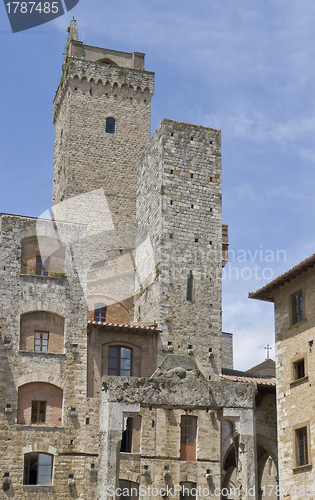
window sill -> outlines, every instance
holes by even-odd
[[[65,360],[66,356],[65,354],[61,353],[44,352],[34,351],[29,351],[19,350],[19,354],[22,356],[28,357],[37,357],[41,356],[45,358],[45,359],[50,358],[60,358],[61,360]]]
[[[296,467],[292,469],[294,474],[300,473],[307,472],[312,469],[312,464],[307,464],[307,465]]]
[[[24,278],[33,278],[41,280],[51,280],[49,279],[56,280],[66,280],[67,278],[67,276],[66,275],[62,276],[43,276],[34,274],[30,274],[20,273],[20,276]]]
[[[54,494],[54,487],[51,485],[23,485],[23,487],[22,487],[24,492],[35,492],[33,493],[42,492],[53,492]]]
[[[298,386],[308,381],[308,376],[305,376],[290,383],[290,387],[292,388],[296,386]]]
[[[25,431],[29,432],[30,431],[51,432],[60,432],[64,433],[64,428],[62,425],[58,426],[52,426],[36,424],[29,425],[27,424],[16,424],[16,430],[19,431]]]
[[[296,328],[297,328],[307,322],[307,319],[306,318],[302,320],[297,323],[293,324],[289,326],[289,330]]]

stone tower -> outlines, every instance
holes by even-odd
[[[140,291],[135,310],[144,322],[156,322],[162,331],[158,355],[158,362],[165,352],[193,356],[200,369],[208,378],[217,379],[221,371],[222,345],[221,301],[222,239],[221,204],[221,140],[220,131],[199,126],[163,119],[151,140],[150,147],[140,168],[138,179],[137,215],[139,225],[147,227],[153,247],[156,270],[155,280],[146,290]]]
[[[102,188],[105,194],[115,227],[135,224],[136,203],[137,164],[150,139],[151,98],[154,92],[154,73],[144,70],[144,53],[129,53],[88,46],[79,41],[76,22],[73,18],[70,26],[63,67],[63,72],[54,102],[53,119],[55,126],[55,145],[53,195],[53,205],[78,195]]]
[[[128,323],[133,316],[134,273],[133,249],[135,245],[137,172],[138,163],[150,140],[151,100],[154,90],[154,73],[144,70],[144,53],[128,53],[88,46],[79,41],[76,21],[73,19],[70,24],[61,80],[54,100],[53,119],[55,126],[55,145],[53,191],[53,215],[56,220],[88,224],[87,266],[88,276],[88,305],[92,318],[95,305],[100,303],[107,307],[107,319]]]

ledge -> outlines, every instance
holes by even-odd
[[[64,361],[66,359],[66,355],[65,354],[57,353],[46,352],[30,351],[19,350],[19,354],[22,356],[29,357],[40,357],[40,356],[46,359],[49,358],[60,358],[60,361]]]
[[[293,387],[298,386],[308,381],[308,376],[305,376],[305,377],[298,379],[290,383],[290,387],[293,388]]]
[[[36,424],[29,425],[27,424],[16,424],[16,430],[19,431],[23,431],[30,432],[28,431],[48,432],[60,432],[64,433],[65,431],[64,427],[62,426],[52,426]]]
[[[293,324],[289,326],[288,330],[293,330],[291,329],[297,328],[302,325],[306,323],[307,322],[307,318],[306,318],[302,320],[297,323]]]
[[[67,276],[43,276],[32,274],[28,274],[20,273],[20,277],[23,278],[32,278],[36,280],[58,280],[65,281],[67,280]]]
[[[23,485],[22,488],[24,492],[35,492],[33,493],[42,492],[50,492],[54,493],[54,487],[51,485]]]
[[[295,474],[300,473],[307,472],[312,469],[312,464],[307,464],[307,465],[296,467],[292,469],[294,475]]]

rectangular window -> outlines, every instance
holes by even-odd
[[[292,296],[292,310],[293,314],[292,319],[292,323],[295,324],[303,320],[303,300],[302,291],[300,291],[293,295]]]
[[[45,258],[40,256],[37,256],[36,259],[36,275],[39,276],[49,276],[49,267],[50,259],[49,257]]]
[[[108,375],[125,376],[131,376],[131,349],[126,348],[118,346],[111,346],[109,348],[108,371]]]
[[[180,460],[191,461],[196,461],[196,445],[197,423],[197,417],[185,416],[181,416],[181,437],[180,456]]]
[[[25,455],[24,460],[24,479],[23,484],[28,485],[51,485],[52,475],[52,471],[53,459],[52,455],[41,453],[30,453]]]
[[[180,499],[181,500],[194,500],[196,499],[197,489],[197,484],[195,483],[181,483],[180,486],[181,486]]]
[[[132,437],[133,421],[130,417],[127,419],[126,430],[123,432],[120,451],[122,452],[131,453],[132,445]]]
[[[307,427],[302,427],[304,428],[296,429],[295,433],[296,435],[296,464],[298,467],[301,466],[308,465],[309,461],[308,460],[308,446]]]
[[[306,360],[302,359],[298,361],[293,363],[294,376],[294,380],[298,380],[305,377],[305,361]]]
[[[94,310],[94,321],[101,322],[105,322],[106,312],[106,306],[103,304],[96,304]]]
[[[37,352],[48,352],[48,346],[49,332],[35,332],[34,345],[34,351]]]
[[[32,401],[32,405],[31,420],[32,424],[40,423],[44,423],[46,418],[46,402],[44,401]]]

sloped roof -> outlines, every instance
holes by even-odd
[[[274,301],[274,291],[278,289],[288,283],[293,279],[305,272],[309,269],[315,267],[315,254],[312,254],[311,256],[302,261],[298,264],[270,282],[261,288],[255,291],[248,294],[249,298],[272,302]]]
[[[267,358],[262,362],[249,369],[244,372],[253,375],[268,377],[272,378],[276,376],[276,370],[275,361],[269,358]]]

